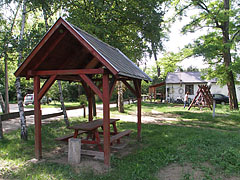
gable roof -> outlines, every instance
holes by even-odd
[[[167,74],[166,80],[166,84],[177,84],[181,82],[182,83],[205,83],[212,82],[216,83],[216,78],[211,80],[203,80],[201,77],[201,72],[171,72]]]
[[[34,71],[41,70],[59,70],[80,69],[99,68],[105,66],[111,73],[115,75],[144,80],[151,81],[151,78],[138,67],[126,56],[119,50],[103,42],[97,38],[91,35],[61,18],[60,17],[57,21],[47,33],[18,69],[15,73],[15,76],[28,77],[32,76],[27,72],[34,70]],[[80,78],[78,77],[68,76],[58,76],[58,79],[67,80],[76,80]]]

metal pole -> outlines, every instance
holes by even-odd
[[[215,112],[216,102],[217,101],[213,100],[213,119],[215,116]]]

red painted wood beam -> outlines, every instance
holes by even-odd
[[[38,100],[41,100],[44,95],[49,89],[55,81],[56,79],[56,75],[53,75],[47,80],[46,81],[42,87],[38,95]]]
[[[35,76],[34,79],[34,113],[35,131],[35,156],[37,159],[41,159],[42,157],[42,150],[41,133],[41,109],[40,100],[38,100],[38,94],[40,90],[40,80],[39,76]]]
[[[95,93],[98,95],[101,100],[103,100],[103,95],[101,91],[99,89],[92,81],[89,77],[84,74],[81,74],[79,75],[82,79],[94,92]]]
[[[138,96],[136,90],[132,88],[132,86],[124,79],[122,79],[122,81],[128,88],[135,96]]]
[[[99,69],[79,69],[63,70],[54,70],[38,71],[28,71],[28,75],[30,76],[34,76],[38,75],[39,76],[56,75],[72,75],[89,74],[103,74],[103,69],[101,68],[97,68]]]
[[[88,115],[89,113],[88,120],[91,121],[93,120],[93,101],[92,96],[94,95],[91,89],[89,87],[89,95],[87,99],[88,99],[88,110],[89,112]]]
[[[110,110],[109,103],[110,99],[109,92],[109,76],[108,74],[104,74],[103,77],[103,127],[104,145],[104,164],[108,167],[110,167]]]
[[[47,57],[55,48],[64,37],[67,33],[67,31],[66,31],[60,35],[59,38],[56,39],[53,43],[47,50],[41,58],[35,65],[32,69],[33,70],[37,69],[41,64]]]
[[[135,79],[132,81],[134,82],[134,86],[136,91],[136,95],[137,97],[141,97],[141,80]]]
[[[138,137],[138,141],[142,140],[141,139],[141,80],[134,80],[134,85],[136,90],[137,96],[137,116],[138,122],[137,120],[137,125],[138,133],[137,131]]]

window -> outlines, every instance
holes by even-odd
[[[194,95],[194,88],[193,84],[191,85],[185,85],[185,93],[188,92],[189,92],[189,95]]]

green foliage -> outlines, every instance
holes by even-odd
[[[161,9],[161,5],[162,1],[149,1],[145,0],[140,2],[135,0],[125,1],[77,1],[73,0],[66,2],[66,10],[68,13],[67,19],[72,23],[90,33],[96,35],[100,39],[109,44],[119,49],[135,62],[140,61],[142,57],[144,52],[149,51],[146,42],[153,43],[153,49],[156,51],[161,45],[161,41],[164,36],[162,34],[161,24],[162,22],[163,12]]]
[[[168,72],[174,72],[178,69],[180,69],[180,67],[176,64],[178,63],[189,57],[193,55],[193,50],[190,48],[185,48],[180,51],[181,52],[176,53],[170,52],[166,52],[163,57],[158,60],[158,64],[161,68],[162,72],[161,73],[161,77],[165,79],[167,75]]]
[[[195,8],[196,12],[191,17],[191,21],[183,27],[182,32],[184,33],[195,32],[202,29],[206,31],[205,35],[199,37],[191,44],[185,47],[192,49],[192,56],[202,56],[209,65],[208,73],[207,78],[210,79],[216,76],[219,80],[219,83],[223,85],[229,82],[228,72],[230,71],[239,72],[237,67],[239,60],[239,54],[237,54],[237,50],[236,46],[239,41],[239,27],[240,23],[239,19],[240,11],[238,1],[234,0],[230,1],[230,8],[229,10],[224,7],[224,1],[215,0],[213,1],[205,0],[207,1],[197,1],[194,0],[190,1],[175,1],[176,8],[178,15],[183,15],[191,7]],[[226,60],[222,54],[226,53],[231,50],[230,59]],[[229,31],[229,37],[227,37],[228,41],[224,40],[223,33]],[[228,19],[229,21],[229,26],[228,23]]]
[[[87,105],[88,103],[86,95],[80,95],[79,97],[79,101],[81,105]]]

